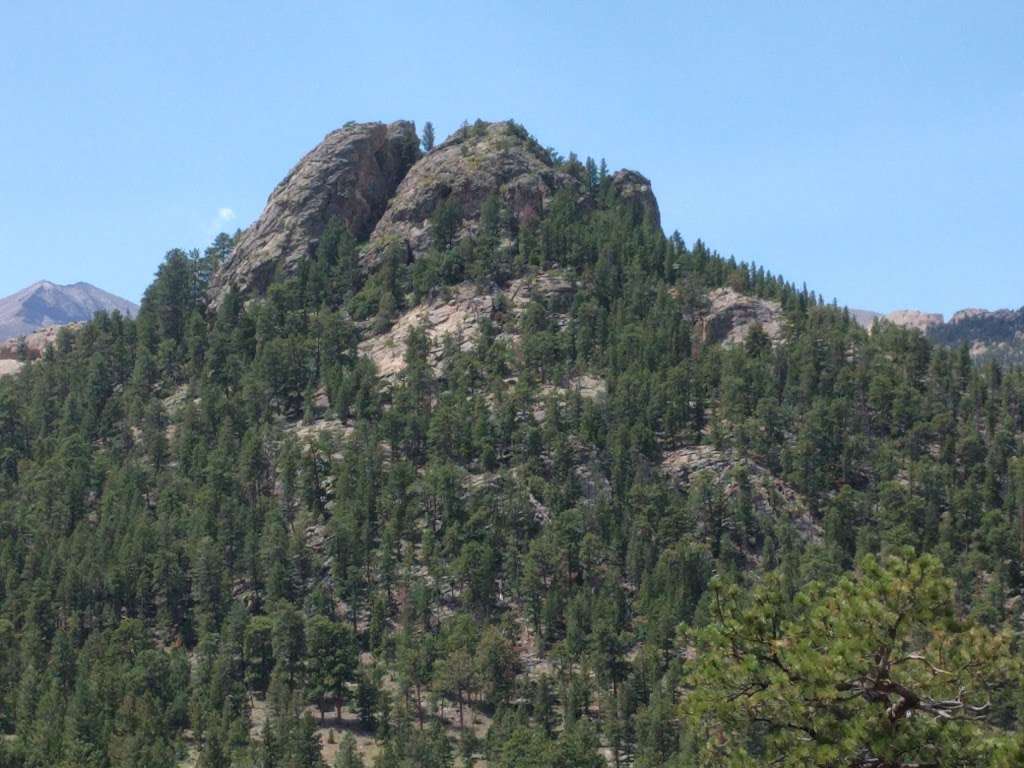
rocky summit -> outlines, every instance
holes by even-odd
[[[315,251],[320,237],[332,218],[338,218],[357,241],[366,241],[360,256],[364,266],[377,265],[388,247],[400,247],[407,262],[422,256],[433,242],[436,215],[443,206],[449,214],[453,243],[476,232],[484,200],[495,195],[510,217],[513,231],[541,217],[558,190],[569,189],[584,208],[592,206],[591,192],[581,180],[564,169],[525,129],[512,121],[468,123],[431,151],[421,156],[413,122],[401,121],[387,125],[380,123],[354,123],[332,133],[301,160],[273,191],[260,218],[240,235],[230,260],[215,274],[210,291],[211,305],[218,306],[232,286],[244,294],[260,294],[276,274],[287,275]],[[634,211],[637,221],[645,219],[660,229],[660,211],[649,180],[635,171],[621,170],[611,175],[610,190]]]
[[[517,228],[535,219],[543,213],[555,193],[561,189],[570,189],[583,201],[587,196],[580,181],[555,165],[551,156],[522,127],[511,121],[492,123],[481,122],[464,127],[413,166],[374,230],[364,256],[366,263],[375,263],[389,244],[398,242],[406,249],[410,260],[423,254],[432,243],[431,216],[443,205],[449,206],[458,221],[454,239],[474,234],[484,200],[495,194],[511,214]],[[639,209],[650,214],[655,225],[660,226],[660,215],[649,181],[635,171],[621,171],[613,176],[613,186],[622,197],[635,202]]]
[[[364,239],[370,234],[402,179],[419,156],[418,141],[413,123],[406,121],[390,123],[351,123],[331,133],[296,165],[271,193],[264,211],[254,224],[241,234],[229,262],[216,275],[211,287],[212,304],[218,305],[232,285],[244,293],[263,291],[277,270],[286,275],[315,250],[318,239],[331,219],[337,216],[356,238]]]
[[[425,252],[431,241],[430,218],[443,203],[449,205],[458,220],[457,236],[471,232],[484,200],[491,194],[498,193],[509,208],[517,223],[521,224],[539,215],[555,191],[576,184],[575,179],[554,167],[546,152],[522,129],[510,122],[497,123],[480,123],[460,130],[416,164],[403,181],[374,231],[366,252],[366,262],[376,262],[388,244],[397,241],[405,245],[412,259]]]

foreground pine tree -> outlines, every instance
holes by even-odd
[[[851,768],[920,768],[924,766],[1019,766],[1021,742],[1001,728],[1011,716],[1022,681],[1020,658],[1009,628],[995,632],[957,616],[952,585],[933,556],[916,557],[864,557],[855,571],[828,589],[812,583],[789,600],[778,577],[769,577],[750,594],[716,580],[708,597],[709,625],[693,633],[693,661],[686,677],[682,709],[698,738],[700,764],[727,766],[847,766]]]

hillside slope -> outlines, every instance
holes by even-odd
[[[967,345],[973,358],[979,361],[995,361],[1005,365],[1024,365],[1024,308],[1016,310],[1001,310],[991,311],[976,309],[961,310],[953,315],[948,322],[929,329],[928,337],[937,343],[952,347]]]
[[[913,332],[885,323],[869,334],[845,313],[777,276],[663,232],[651,182],[638,173],[552,153],[517,124],[477,122],[387,178],[394,189],[378,201],[379,162],[353,165],[351,143],[330,138],[277,188],[263,216],[236,240],[221,235],[204,255],[169,251],[135,319],[100,315],[0,386],[0,765],[24,768],[47,765],[446,768],[575,768],[744,765],[1019,765],[1019,665],[1024,539],[1024,374],[979,366]],[[308,201],[311,210],[285,210],[275,200]]]

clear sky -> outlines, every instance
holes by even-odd
[[[431,119],[442,137],[464,120],[516,118],[547,145],[639,170],[653,180],[666,229],[767,267],[851,306],[881,310],[910,307],[949,313],[963,306],[1021,306],[1024,294],[1024,2],[525,2],[119,2],[0,0],[0,296],[43,278],[61,282],[85,281],[138,300],[166,249],[205,246],[219,230],[245,226],[259,214],[270,190],[302,154],[346,120]]]

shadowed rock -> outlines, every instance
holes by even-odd
[[[551,198],[559,190],[568,186],[579,191],[579,181],[555,167],[548,153],[519,126],[510,121],[495,123],[480,122],[459,130],[417,163],[403,180],[390,204],[374,230],[364,254],[364,263],[371,265],[377,263],[388,246],[397,242],[405,247],[411,260],[427,252],[432,242],[430,217],[445,201],[451,201],[461,217],[458,236],[474,233],[484,201],[492,194],[497,194],[510,212],[515,223],[522,225],[541,214]]]
[[[615,173],[612,177],[612,187],[618,196],[632,208],[637,223],[643,222],[645,218],[660,231],[661,225],[659,206],[652,189],[651,183],[646,177],[635,171],[624,169]]]
[[[319,238],[332,218],[339,218],[357,239],[365,239],[370,234],[402,179],[419,156],[418,141],[413,123],[400,120],[389,125],[381,123],[350,124],[331,133],[299,162],[271,193],[264,211],[253,225],[242,233],[230,259],[215,275],[210,290],[211,305],[217,306],[233,285],[244,293],[263,292],[277,270],[287,274],[314,252]]]

